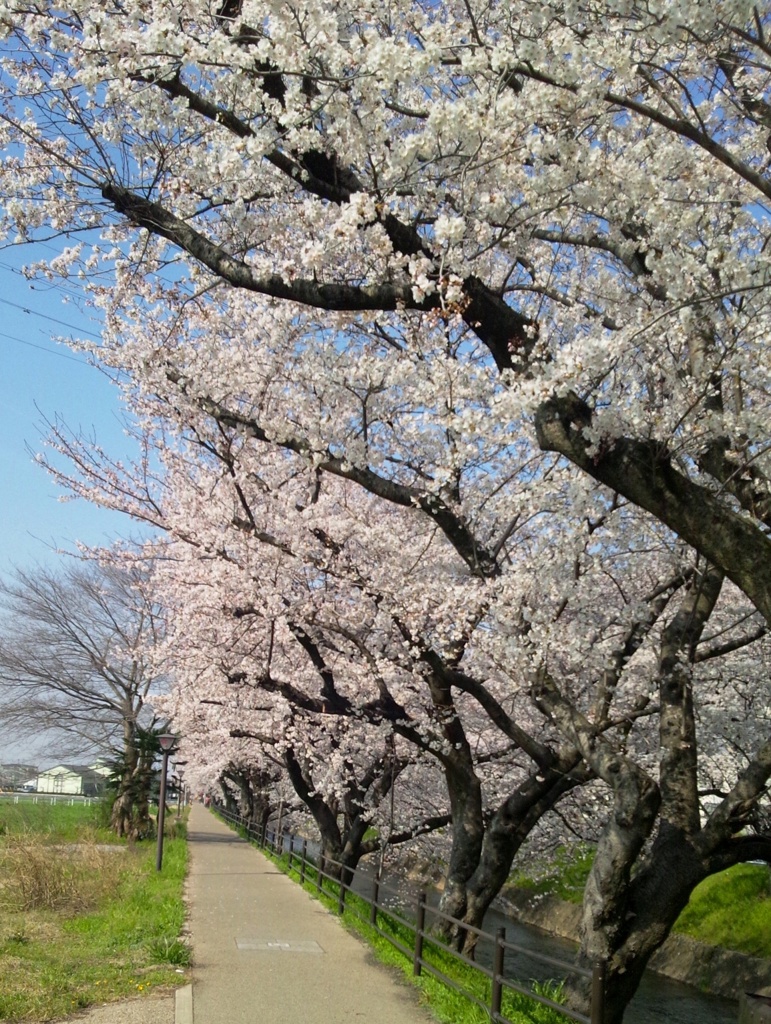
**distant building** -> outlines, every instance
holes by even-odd
[[[0,764],[0,791],[15,791],[23,788],[36,778],[39,769],[36,766],[24,764],[10,763],[8,764]]]
[[[80,795],[92,797],[101,795],[105,789],[107,769],[100,765],[88,766],[66,765],[59,765],[37,774],[37,793]]]

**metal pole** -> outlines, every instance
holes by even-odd
[[[604,1024],[605,1010],[605,980],[606,966],[604,962],[598,962],[593,966],[591,985],[591,1024]]]
[[[504,967],[504,957],[505,949],[503,944],[505,940],[505,927],[499,927],[496,932],[494,955],[491,1000],[491,1019],[493,1020],[501,1014],[502,992],[502,979]]]
[[[278,821],[274,841],[274,851],[280,855],[283,851],[283,833],[282,828],[283,806],[283,800],[282,797],[279,801]]]
[[[419,895],[417,904],[416,923],[415,940],[413,962],[413,974],[420,977],[422,970],[422,961],[423,943],[425,924],[426,894],[423,890]]]
[[[342,916],[344,912],[345,906],[346,885],[344,880],[346,869],[342,864],[341,868],[339,880],[338,909],[338,914]]]
[[[160,785],[159,804],[157,823],[158,833],[157,838],[156,871],[161,871],[163,855],[163,846],[165,815],[165,808],[166,786],[167,770],[169,751],[163,751]]]
[[[380,878],[380,871],[378,867],[374,878],[373,887],[372,903],[370,910],[370,925],[377,926],[377,918],[379,898]]]

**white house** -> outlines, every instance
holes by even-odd
[[[37,777],[37,792],[42,793],[97,796],[104,792],[106,770],[99,766],[59,765],[39,773]]]

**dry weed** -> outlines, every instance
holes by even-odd
[[[27,834],[6,838],[0,850],[0,908],[14,912],[21,912],[40,909],[77,913],[85,911],[96,905],[105,893],[115,888],[119,879],[122,857],[113,849],[102,847],[91,841],[64,846],[51,843],[38,835]]]

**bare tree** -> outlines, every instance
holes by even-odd
[[[11,578],[0,583],[0,723],[20,738],[46,736],[56,741],[58,749],[109,757],[116,763],[117,791],[111,823],[118,835],[131,835],[143,826],[134,819],[137,788],[146,758],[142,758],[141,724],[152,726],[152,716],[146,709],[146,698],[159,681],[147,663],[145,652],[157,638],[160,621],[144,583],[142,571],[133,567],[77,562],[60,569],[15,570]]]

